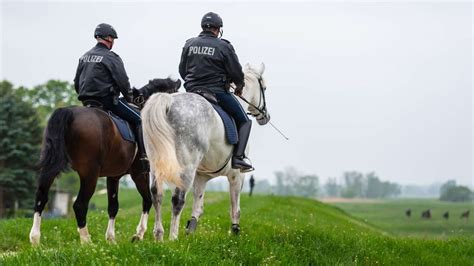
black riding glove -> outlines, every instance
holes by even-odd
[[[241,87],[236,87],[234,91],[234,94],[240,96],[242,95],[243,87],[244,86],[239,86]]]

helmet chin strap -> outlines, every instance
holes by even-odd
[[[221,28],[218,35],[218,38],[221,39],[223,35],[223,31],[224,32],[222,28]]]

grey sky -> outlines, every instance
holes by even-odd
[[[254,174],[259,178],[273,178],[273,172],[292,165],[304,173],[320,175],[321,179],[340,176],[345,170],[375,171],[384,179],[406,184],[424,184],[452,179],[474,186],[473,174],[472,43],[472,6],[471,2],[457,3],[404,3],[344,2],[290,3],[286,2],[236,3],[203,2],[191,3],[112,2],[104,3],[81,2],[77,3],[39,2],[19,3],[4,1],[1,7],[2,38],[0,78],[9,80],[16,85],[35,86],[52,78],[72,81],[79,57],[95,44],[91,34],[98,23],[106,22],[115,26],[119,36],[114,49],[123,59],[132,84],[141,87],[152,77],[178,76],[179,55],[185,40],[198,34],[201,15],[211,10],[220,14],[224,21],[224,37],[232,42],[242,63],[266,63],[267,99],[273,122],[291,138],[286,142],[269,126],[254,126],[251,138],[251,158],[257,169]]]

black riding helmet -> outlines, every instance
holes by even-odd
[[[110,25],[105,23],[100,23],[95,29],[94,34],[94,38],[100,37],[103,38],[110,36],[115,39],[119,38],[118,37],[116,32],[114,28]]]
[[[214,28],[218,28],[223,27],[223,22],[221,18],[218,14],[211,12],[207,12],[203,17],[201,21],[201,27],[204,29]]]

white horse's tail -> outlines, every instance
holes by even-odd
[[[176,154],[175,134],[174,130],[168,122],[167,113],[173,101],[172,95],[165,93],[157,93],[150,97],[142,111],[143,136],[146,144],[147,153],[156,178],[160,185],[163,181],[170,183],[178,187],[182,187],[182,181],[180,177],[181,167]]]

